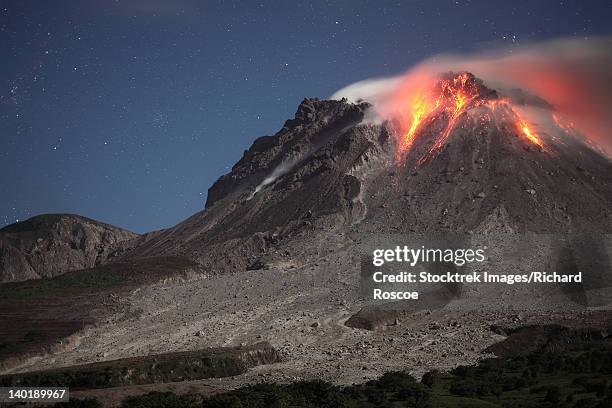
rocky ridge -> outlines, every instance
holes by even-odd
[[[129,241],[137,238],[138,234],[77,215],[67,214],[47,214],[34,217],[27,220],[6,226],[0,230],[0,282],[17,281],[55,276],[69,271],[94,267],[107,262],[125,249]]]

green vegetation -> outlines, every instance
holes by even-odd
[[[612,407],[612,345],[609,340],[576,344],[568,350],[561,352],[538,352],[530,355],[504,359],[492,359],[483,361],[477,366],[460,366],[453,370],[435,389],[437,406],[446,407],[456,406],[455,396],[484,402],[489,405],[474,405],[472,406],[553,407]]]
[[[309,407],[345,408],[360,407],[368,408],[401,407],[409,407],[422,408],[429,407],[428,403],[430,396],[426,386],[422,385],[409,375],[404,373],[388,373],[379,379],[365,384],[343,388],[321,381],[300,382],[288,385],[264,384],[249,386],[230,392],[202,399],[194,396],[183,396],[180,401],[176,395],[169,393],[151,393],[141,396],[128,398],[122,403],[123,408],[165,407],[200,408],[287,408]]]
[[[186,258],[176,257],[158,257],[136,261],[111,263],[94,268],[69,272],[59,276],[20,282],[11,282],[0,285],[0,299],[7,301],[14,299],[30,299],[42,297],[59,297],[71,295],[103,293],[111,289],[124,291],[132,287],[146,282],[150,282],[167,277],[179,276],[187,270],[193,268],[195,264]]]
[[[162,393],[156,392],[128,398],[122,404],[123,408],[159,407],[212,408],[365,408],[373,407],[392,408],[612,408],[612,339],[574,343],[557,352],[540,352],[527,356],[486,360],[475,366],[460,366],[448,373],[431,371],[419,382],[406,373],[398,372],[384,374],[380,379],[357,385],[342,387],[319,381],[301,382],[287,385],[269,384],[252,385],[225,393],[207,397],[195,395],[179,396],[172,393]]]
[[[124,401],[123,406],[134,408],[182,408],[197,407],[201,406],[201,397],[194,395],[179,395],[169,392],[152,392],[141,396],[133,397],[129,397]]]
[[[81,270],[67,273],[56,277],[31,280],[20,282],[11,282],[0,285],[0,298],[7,299],[28,299],[45,296],[56,296],[73,294],[83,292],[100,292],[106,289],[121,285],[124,280],[120,271],[102,267],[103,268]],[[110,269],[108,271],[100,269]]]
[[[162,359],[155,356],[98,363],[85,366],[20,374],[9,375],[0,377],[0,386],[5,387],[13,386],[36,387],[68,387],[72,389],[91,389],[115,387],[129,385],[169,382],[237,375],[246,371],[247,367],[239,357],[228,353],[190,352],[192,353],[178,353],[170,358],[166,354]]]
[[[104,406],[100,402],[95,399],[91,398],[81,399],[75,399],[71,398],[68,402],[59,403],[55,404],[55,407],[60,408],[101,408]]]

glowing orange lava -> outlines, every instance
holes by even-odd
[[[571,122],[566,122],[560,118],[558,114],[552,114],[553,119],[556,125],[560,128],[566,132],[568,132],[574,129],[574,123],[570,121]]]
[[[534,131],[532,126],[528,122],[522,118],[516,110],[512,107],[509,102],[507,104],[508,110],[512,113],[512,117],[516,124],[519,130],[519,134],[521,134],[525,136],[527,140],[536,145],[541,149],[544,150],[545,147],[539,135]]]
[[[397,154],[397,158],[398,164],[401,159],[402,153],[408,151],[411,147],[414,141],[415,132],[422,120],[425,113],[427,109],[427,105],[425,99],[417,95],[413,100],[412,109],[412,120],[410,128],[401,141],[398,150]]]
[[[522,121],[519,125],[524,135],[533,143],[539,146],[539,147],[543,147],[542,143],[538,137],[538,136],[533,133],[526,122]]]
[[[512,106],[512,102],[508,99],[502,98],[500,99],[487,101],[486,106],[493,111],[499,107],[503,107],[504,109],[501,117],[505,120],[509,119],[515,122],[519,129],[519,133],[521,133],[532,143],[544,149],[544,145],[541,139],[532,129],[528,122],[522,119]]]
[[[450,117],[449,122],[443,133],[441,137],[437,139],[433,146],[428,153],[432,153],[436,150],[440,150],[448,138],[451,132],[454,128],[456,124],[457,118],[462,111],[463,106],[465,105],[466,97],[459,92],[456,96],[455,105],[455,109]]]
[[[495,123],[499,120],[510,121],[518,127],[520,133],[530,142],[544,150],[544,145],[540,138],[527,121],[523,120],[513,107],[512,102],[505,98],[498,98],[496,94],[482,85],[474,76],[468,73],[460,74],[436,79],[426,91],[412,92],[417,95],[412,97],[410,120],[404,129],[408,129],[399,140],[396,157],[397,165],[401,165],[405,156],[413,147],[422,124],[429,116],[436,120],[440,117],[447,118],[446,126],[430,146],[427,153],[417,160],[417,165],[422,164],[442,150],[454,129],[462,114],[476,107],[482,106],[488,108]]]
[[[413,99],[411,107],[411,116],[409,128],[398,143],[397,160],[399,166],[403,156],[409,152],[412,147],[420,125],[426,117],[439,111],[450,111],[449,123],[444,131],[434,144],[430,151],[438,150],[444,145],[445,141],[449,136],[456,123],[457,117],[462,113],[469,102],[478,96],[478,92],[473,76],[467,73],[463,73],[450,78],[436,80],[429,88],[427,92],[418,93]]]
[[[466,73],[462,73],[451,80],[442,80],[440,84],[442,88],[442,96],[449,105],[454,107],[445,130],[429,150],[429,155],[433,154],[437,151],[441,150],[448,139],[452,131],[455,127],[458,118],[463,111],[467,104],[479,96],[479,93],[475,83],[469,83],[470,75]],[[421,158],[420,162],[424,162],[425,158]]]
[[[412,115],[413,119],[411,126],[408,132],[408,135],[412,135],[415,131],[421,121],[426,110],[426,105],[425,100],[417,96],[414,101],[413,106],[413,111]]]

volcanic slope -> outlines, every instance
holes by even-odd
[[[440,231],[485,231],[496,226],[506,231],[543,233],[594,232],[610,232],[612,228],[612,165],[609,159],[578,136],[560,128],[539,132],[520,117],[518,105],[486,87],[469,73],[441,80],[450,90],[441,91],[441,106],[422,120],[414,135],[401,135],[398,152],[398,170],[371,176],[367,195],[371,200],[367,202],[370,225],[367,229],[374,231],[388,230],[425,232]]]
[[[276,135],[260,137],[231,170],[210,188],[205,210],[143,244],[128,256],[185,255],[201,263],[210,272],[243,270],[263,256],[300,235],[308,243],[315,232],[422,232],[451,231],[464,232],[497,230],[513,232],[612,232],[612,165],[610,160],[580,138],[561,128],[554,134],[539,133],[522,119],[511,100],[488,88],[469,73],[442,78],[435,88],[440,88],[438,106],[422,119],[410,137],[396,124],[364,124],[363,118],[370,105],[335,101],[303,100],[295,116]]]
[[[238,271],[256,267],[260,257],[283,247],[288,239],[300,236],[307,240],[317,231],[325,233],[341,231],[362,218],[365,209],[359,199],[361,183],[353,173],[362,162],[387,155],[384,150],[391,148],[391,136],[386,127],[360,124],[369,105],[365,103],[353,104],[342,101],[322,101],[307,98],[300,105],[294,119],[288,120],[276,136],[265,136],[258,139],[232,169],[230,173],[222,177],[210,188],[205,210],[158,235],[134,250],[128,257],[145,257],[157,254],[182,254],[202,264],[204,270],[213,273]]]

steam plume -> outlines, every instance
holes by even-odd
[[[384,119],[405,115],[406,107],[412,102],[406,97],[416,93],[423,84],[444,72],[453,71],[457,72],[468,71],[483,79],[488,86],[498,89],[521,89],[537,97],[531,99],[527,98],[522,101],[526,108],[533,107],[530,113],[533,117],[544,108],[552,110],[590,139],[612,154],[612,80],[612,37],[599,37],[587,39],[560,39],[517,47],[492,50],[466,55],[438,55],[423,61],[402,75],[389,78],[368,79],[348,86],[336,92],[331,98],[336,99],[344,97],[354,101],[361,99],[372,103],[377,115]]]
[[[293,168],[300,159],[300,157],[294,156],[286,159],[273,170],[271,174],[266,177],[260,184],[256,186],[255,190],[251,193],[247,199],[247,201],[252,199],[255,195],[265,187],[273,183],[274,181],[288,172]]]

